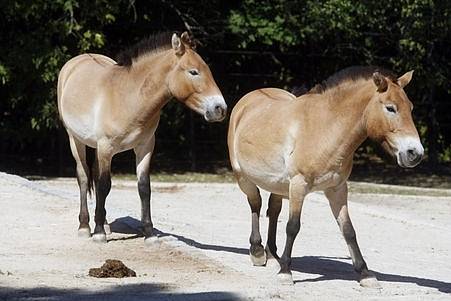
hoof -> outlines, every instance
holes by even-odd
[[[96,242],[101,243],[105,243],[107,242],[106,235],[107,234],[101,233],[97,233],[93,234],[93,241]]]
[[[104,228],[106,235],[111,235],[112,233],[110,225],[106,223],[105,225],[104,223]]]
[[[278,282],[283,285],[294,285],[293,278],[291,273],[278,273],[277,276]]]
[[[90,228],[79,228],[78,231],[78,237],[83,238],[90,238],[91,236],[91,232]]]
[[[267,255],[263,253],[263,255],[259,256],[258,257],[251,254],[250,255],[251,260],[254,266],[265,266],[267,261],[266,256]]]
[[[362,278],[360,280],[360,286],[367,288],[380,289],[382,288],[378,281],[376,277],[373,273],[367,273],[366,275],[362,276]]]
[[[250,252],[250,257],[252,262],[254,266],[263,266],[265,265],[267,260],[266,255],[266,253],[262,245],[251,245]]]

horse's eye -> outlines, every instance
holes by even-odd
[[[391,105],[386,105],[385,108],[388,112],[395,114],[396,113],[396,109],[395,106]]]
[[[198,70],[194,69],[192,69],[188,71],[190,75],[195,76],[199,75],[199,74]]]

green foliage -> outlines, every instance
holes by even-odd
[[[9,72],[7,68],[0,62],[0,84],[5,85],[9,80]]]
[[[424,126],[431,127],[438,117],[442,120],[448,118],[440,111],[432,115],[427,112],[437,110],[436,95],[445,95],[449,102],[450,89],[451,67],[449,60],[449,53],[451,37],[451,6],[449,1],[437,0],[365,1],[337,0],[315,1],[266,1],[244,0],[241,6],[231,11],[229,18],[229,30],[242,38],[238,47],[245,49],[255,49],[298,53],[301,60],[303,56],[317,57],[321,60],[328,62],[333,58],[332,64],[316,65],[321,75],[311,74],[317,81],[341,68],[355,64],[363,65],[367,64],[378,65],[395,71],[400,75],[409,70],[415,70],[414,82],[406,89],[415,104]],[[447,148],[450,140],[449,134],[446,139],[435,137],[426,139],[426,145],[433,143],[440,144],[442,148]],[[288,74],[279,77],[287,79],[295,79],[297,70],[288,68],[282,70]],[[422,138],[427,138],[429,131],[423,131]],[[312,63],[304,60],[304,66]]]
[[[286,88],[303,81],[311,84],[346,66],[370,64],[384,66],[400,74],[415,69],[414,82],[406,89],[415,106],[416,120],[427,146],[439,145],[442,160],[449,161],[451,134],[440,128],[440,122],[449,118],[439,105],[438,99],[450,99],[451,64],[449,60],[449,50],[451,46],[451,3],[445,0],[353,1],[349,0],[301,1],[275,0],[212,1],[202,0],[195,1],[73,0],[7,0],[0,3],[0,132],[5,142],[34,146],[36,137],[44,137],[58,126],[56,104],[56,86],[58,71],[68,59],[82,52],[98,52],[113,56],[121,49],[156,31],[190,29],[201,43],[200,52],[213,67],[220,66],[223,73],[216,73],[215,77],[222,76],[218,83],[227,98],[236,100],[247,91],[270,84]],[[173,103],[163,112],[160,129],[180,146],[189,144],[187,129],[190,123],[186,110]],[[215,57],[216,50],[248,51],[256,54],[254,61],[245,55]],[[236,74],[252,73],[265,75],[255,83],[243,77],[227,77],[226,72],[233,67]],[[267,64],[255,63],[263,52],[270,53]],[[225,149],[225,143],[217,146]],[[215,132],[211,137],[219,136]]]
[[[2,19],[2,34],[0,38],[0,56],[2,60],[0,64],[0,85],[2,85],[2,97],[8,99],[7,103],[2,103],[2,111],[5,111],[7,116],[21,115],[22,118],[7,118],[4,122],[7,127],[26,127],[36,130],[44,130],[53,128],[57,126],[55,90],[59,68],[71,57],[81,52],[101,50],[105,43],[105,37],[101,30],[103,26],[114,21],[114,15],[119,12],[118,1],[97,1],[93,2],[74,0],[62,0],[52,1],[40,0],[38,1],[10,1],[2,2],[0,9],[0,19]],[[21,134],[26,136],[27,132]]]

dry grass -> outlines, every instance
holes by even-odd
[[[349,184],[349,190],[351,193],[378,194],[411,195],[415,195],[441,197],[451,197],[451,190],[447,183],[443,183],[441,177],[436,177],[434,182],[431,186],[440,187],[438,188],[421,188],[413,186],[387,185],[387,184],[352,181]],[[210,173],[204,173],[189,172],[185,173],[157,173],[151,175],[151,181],[156,182],[185,183],[235,183],[234,175],[230,172],[224,172],[216,174]],[[113,177],[122,180],[135,180],[135,175],[129,174],[118,174]],[[162,192],[173,192],[180,189],[177,185],[172,185],[168,187],[158,187],[162,189]],[[418,177],[414,180],[421,181],[421,177]],[[414,185],[416,183],[409,183]]]
[[[161,173],[157,173],[151,174],[151,181],[158,182],[193,183],[230,183],[235,181],[233,174],[230,172],[223,172],[215,174],[211,173],[188,172],[182,173],[168,173],[165,172]],[[135,180],[136,176],[132,174],[117,174],[112,177],[124,180]]]

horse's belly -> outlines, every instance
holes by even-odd
[[[63,120],[66,128],[71,135],[84,144],[94,148],[97,146],[97,142],[98,138],[95,129],[95,127],[92,122],[90,116],[72,116],[67,113],[65,117],[63,114]]]
[[[249,160],[244,160],[240,162],[240,173],[261,188],[272,193],[278,194],[284,196],[288,196],[289,180],[288,172],[283,159],[277,160],[273,159],[271,163],[265,162],[261,160],[253,162]]]
[[[282,135],[277,135],[273,137],[264,136],[263,134],[257,135],[255,137],[239,137],[234,150],[235,156],[236,164],[231,164],[238,166],[238,172],[243,175],[259,187],[270,192],[284,196],[288,196],[289,180],[290,180],[289,169],[290,154],[292,150],[290,140]]]
[[[120,152],[128,150],[136,147],[138,144],[149,141],[150,138],[154,136],[155,132],[155,128],[151,129],[136,128],[132,130],[130,130],[123,138],[118,141],[117,146],[117,151]]]
[[[60,116],[65,126],[69,133],[82,143],[91,147],[97,147],[98,133],[97,129],[98,125],[98,116],[101,111],[100,97],[97,95],[94,97],[86,98],[83,94],[77,93],[70,93],[72,87],[68,86],[62,93],[60,104]]]
[[[283,180],[279,178],[275,177],[251,177],[251,179],[256,185],[265,190],[272,193],[280,195],[286,197],[288,197],[289,193],[289,181],[287,180]]]

